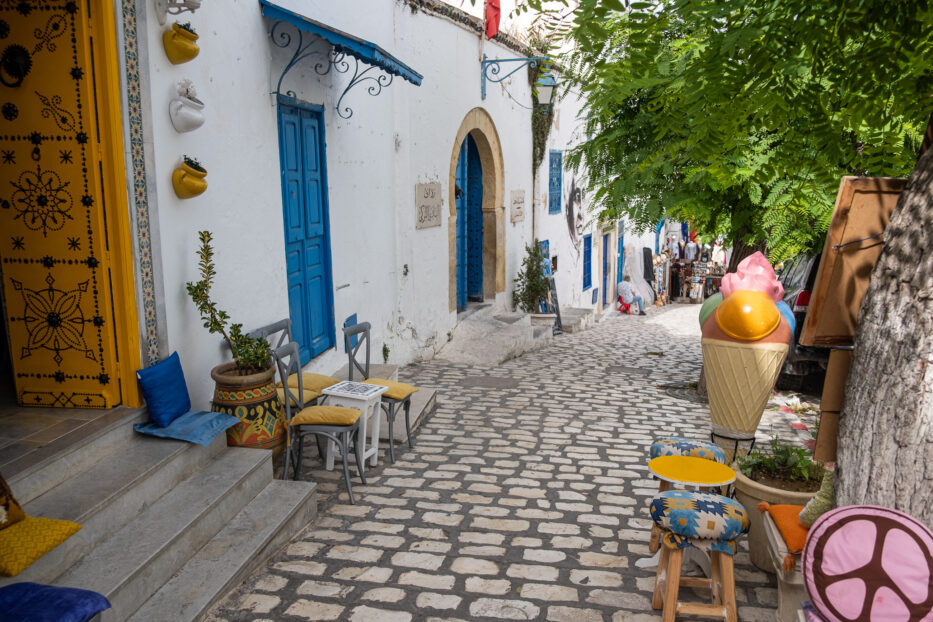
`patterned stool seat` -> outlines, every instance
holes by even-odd
[[[657,526],[664,530],[664,542],[668,547],[681,549],[692,546],[705,551],[717,551],[734,556],[736,548],[735,539],[748,531],[750,523],[746,510],[741,504],[730,498],[711,493],[672,490],[663,492],[652,501],[650,508],[651,517]]]
[[[715,443],[679,437],[667,437],[656,439],[650,448],[650,460],[662,456],[689,456],[707,459],[720,463],[725,463],[725,451]]]

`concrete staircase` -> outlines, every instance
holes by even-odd
[[[128,620],[165,621],[198,620],[213,604],[313,519],[317,509],[314,483],[273,480],[271,451],[227,447],[224,434],[207,447],[135,434],[131,425],[147,418],[145,410],[127,410],[127,415],[76,445],[12,477],[8,482],[29,515],[72,520],[82,525],[82,529],[15,578],[0,580],[0,585],[25,581],[90,589],[105,595],[114,606],[102,615],[103,622]]]

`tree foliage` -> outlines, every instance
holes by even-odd
[[[651,225],[664,216],[690,220],[702,233],[750,242],[768,239],[774,260],[818,245],[826,230],[841,175],[904,176],[912,169],[933,100],[933,68],[928,61],[933,51],[933,12],[928,1],[864,0],[661,0],[646,1],[580,0],[574,11],[539,0],[526,0],[522,8],[535,8],[549,16],[556,35],[571,39],[574,48],[562,57],[568,86],[581,90],[586,100],[585,119],[588,139],[569,155],[570,164],[587,166],[592,195],[605,221],[625,214],[639,225]]]

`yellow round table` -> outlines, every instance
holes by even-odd
[[[737,473],[730,467],[707,459],[688,456],[661,456],[650,460],[649,468],[655,476],[665,481],[700,488],[707,488],[728,485],[735,481]]]

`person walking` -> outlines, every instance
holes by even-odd
[[[631,277],[627,275],[623,277],[623,281],[618,284],[618,294],[621,298],[622,302],[626,304],[637,303],[639,315],[643,316],[647,315],[644,310],[643,298],[635,293],[635,289],[631,282]]]

